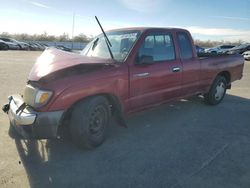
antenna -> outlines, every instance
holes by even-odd
[[[103,33],[110,47],[112,47],[112,46],[107,36],[100,23],[96,15],[95,18]]]
[[[105,38],[105,41],[107,45],[108,50],[112,59],[114,59],[114,57],[110,47],[112,47],[111,43],[108,38],[100,23],[96,15],[95,18],[97,22],[100,27]]]

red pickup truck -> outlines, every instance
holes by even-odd
[[[190,34],[187,30],[174,28],[147,28],[131,28],[112,30],[98,36],[85,47],[81,54],[66,52],[52,48],[45,50],[34,65],[28,77],[28,81],[23,95],[13,95],[9,97],[9,103],[2,108],[8,113],[11,124],[23,137],[42,138],[52,138],[57,137],[59,129],[65,120],[69,118],[68,128],[73,141],[79,146],[93,148],[103,143],[109,122],[113,114],[121,125],[125,124],[124,118],[127,114],[138,111],[173,100],[184,98],[199,94],[203,95],[206,102],[211,105],[215,105],[221,102],[227,89],[231,88],[231,83],[242,78],[244,59],[239,55],[220,55],[198,57]]]

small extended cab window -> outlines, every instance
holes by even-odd
[[[151,56],[153,59],[153,61],[159,61],[174,60],[175,58],[175,53],[173,41],[171,35],[166,33],[163,33],[159,34],[152,34],[147,36],[144,41],[142,45],[139,50],[138,57],[138,59],[142,58],[144,56]]]
[[[188,35],[187,34],[183,32],[179,32],[178,34],[177,32],[177,36],[180,49],[180,55],[181,59],[189,59],[193,57],[192,51],[192,47],[191,42]]]

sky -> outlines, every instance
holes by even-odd
[[[46,32],[52,35],[60,35],[66,32],[71,37],[81,33],[94,36],[101,32],[95,20],[94,16],[98,17],[105,30],[124,27],[142,26],[157,27],[176,27],[188,29],[194,38],[202,40],[233,41],[242,40],[246,42],[250,42],[250,0],[182,0],[97,0],[73,0],[69,1],[65,0],[0,0],[0,32],[17,33],[40,34]],[[73,28],[73,14],[75,19]]]

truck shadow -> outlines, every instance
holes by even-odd
[[[93,150],[79,150],[68,140],[23,140],[14,135],[16,147],[20,157],[19,165],[23,165],[26,171],[29,182],[31,187],[138,187],[171,187],[187,180],[188,175],[200,168],[206,158],[217,148],[222,146],[226,143],[232,143],[234,138],[238,140],[245,136],[249,136],[250,126],[245,122],[250,122],[250,100],[236,96],[230,95],[226,95],[225,100],[218,106],[208,106],[203,103],[201,97],[196,97],[186,100],[182,100],[174,103],[162,105],[153,109],[135,114],[127,119],[128,125],[128,129],[113,125],[110,128],[107,141],[100,147]],[[237,122],[237,128],[234,126]]]

